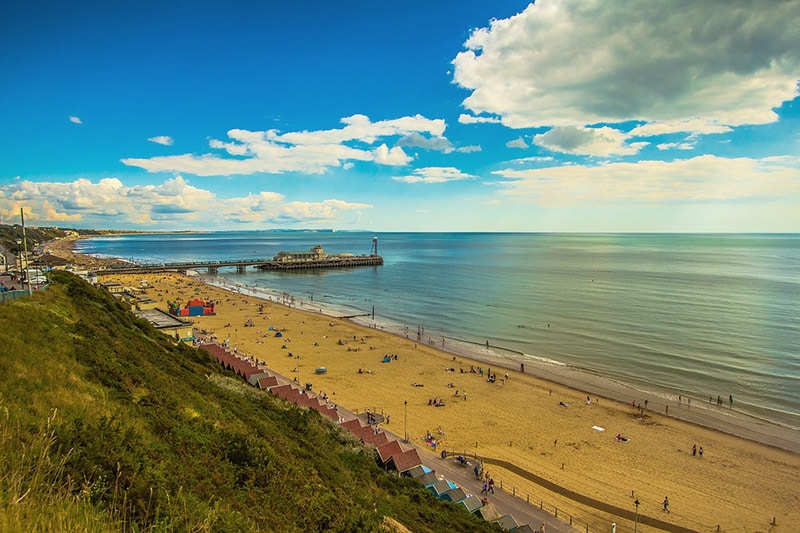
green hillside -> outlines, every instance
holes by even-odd
[[[27,240],[28,251],[33,252],[35,245],[50,241],[56,239],[66,237],[68,230],[83,235],[100,235],[114,232],[110,231],[94,230],[70,230],[52,227],[27,227],[25,231],[25,236]],[[17,241],[22,242],[23,234],[22,226],[18,224],[9,225],[7,224],[0,224],[0,245],[10,252],[16,255],[24,248],[22,244],[18,244]]]
[[[246,385],[232,375],[221,372],[209,356],[191,347],[178,346],[119,306],[109,295],[68,274],[52,273],[53,283],[46,291],[0,306],[0,531],[381,531],[384,516],[393,518],[413,531],[498,531],[492,526],[449,503],[439,502],[414,481],[385,474],[376,464],[373,451],[362,446],[315,412],[296,408]]]

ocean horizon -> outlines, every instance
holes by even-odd
[[[756,418],[800,430],[800,234],[577,234],[531,233],[405,233],[291,230],[121,234],[83,239],[76,242],[76,252],[143,263],[256,259],[270,259],[280,251],[307,250],[320,243],[327,253],[370,254],[373,237],[378,237],[378,253],[384,257],[384,266],[295,272],[219,269],[219,280],[278,294],[290,295],[298,305],[344,315],[375,315],[374,323],[438,346],[455,339],[478,346],[484,343],[515,354],[514,360],[563,365],[625,384],[652,395],[713,403],[733,397],[737,410]]]

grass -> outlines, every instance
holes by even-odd
[[[236,378],[221,371],[207,354],[187,346],[177,344],[128,312],[108,294],[67,273],[56,273],[48,290],[0,306],[0,441],[0,531],[383,531],[393,520],[414,531],[498,531],[492,526],[448,503],[440,502],[415,482],[385,474],[376,464],[373,451],[357,443],[317,413],[291,406],[266,394],[259,394]]]

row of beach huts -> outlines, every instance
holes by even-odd
[[[366,445],[373,447],[376,451],[379,464],[386,470],[396,471],[399,475],[413,478],[430,490],[438,499],[452,502],[462,507],[468,512],[477,514],[485,520],[497,523],[504,529],[516,533],[535,532],[530,526],[518,524],[511,514],[499,515],[492,503],[484,504],[476,495],[468,493],[455,483],[437,475],[434,470],[424,465],[415,446],[404,450],[397,438],[389,435],[380,428],[369,424],[363,424],[361,419],[357,416],[348,420],[341,416],[336,406],[310,393],[310,387],[302,388],[285,379],[279,380],[275,374],[267,371],[248,358],[237,354],[216,343],[204,343],[199,347],[212,355],[224,368],[237,374],[251,385],[304,408],[314,409],[332,420]]]

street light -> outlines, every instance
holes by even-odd
[[[404,403],[404,442],[408,442],[407,421],[407,400],[405,400]]]
[[[20,276],[21,278],[22,268],[22,239],[16,239],[16,243],[18,246],[18,251],[19,261],[17,266],[19,271],[20,271]]]
[[[640,503],[638,499],[638,498],[634,501],[635,507],[635,516],[634,533],[636,533],[638,528],[638,507]]]

